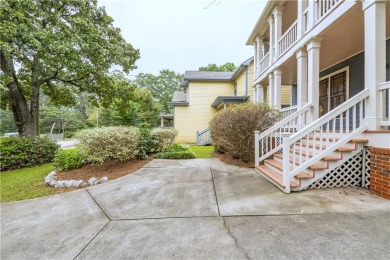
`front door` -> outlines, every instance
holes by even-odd
[[[347,84],[347,70],[334,74],[331,74],[322,78],[319,84],[319,111],[320,117],[336,107],[346,101],[348,89]]]

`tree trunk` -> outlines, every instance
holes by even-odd
[[[3,52],[0,52],[1,63],[1,69],[4,74],[12,79],[12,81],[6,84],[8,88],[11,106],[16,127],[19,134],[24,136],[29,135],[37,135],[37,131],[36,120],[31,116],[26,99],[20,91],[19,84],[15,70],[14,71],[13,59],[7,55]],[[39,101],[39,94],[38,95],[38,103]],[[39,93],[39,87],[37,92]]]

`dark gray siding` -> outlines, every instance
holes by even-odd
[[[364,89],[364,51],[332,67],[321,72],[320,73],[320,78],[336,71],[344,68],[348,66],[349,66],[349,98],[355,95]]]
[[[291,96],[292,104],[290,105],[294,106],[297,105],[297,84],[293,84],[291,90]]]

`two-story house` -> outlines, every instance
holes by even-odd
[[[254,69],[253,86],[255,90],[255,100],[282,109],[281,88],[284,84],[291,86],[292,105],[288,116],[264,133],[255,133],[256,151],[256,170],[261,174],[286,192],[311,188],[353,185],[362,185],[381,195],[390,198],[390,159],[389,104],[390,72],[389,66],[390,56],[390,2],[379,0],[314,0],[296,1],[274,0],[268,2],[253,29],[247,41],[247,45],[254,45]],[[374,161],[377,155],[384,159],[380,167],[375,166]],[[371,166],[368,165],[371,153]]]

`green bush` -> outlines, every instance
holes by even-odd
[[[2,137],[0,140],[0,169],[1,171],[40,165],[48,162],[52,162],[54,158],[55,153],[59,147],[55,142],[46,137],[27,137],[23,138],[19,137]]]
[[[88,159],[89,161],[102,163],[111,159],[117,159],[121,161],[125,161],[133,158],[139,153],[140,133],[139,128],[133,127],[127,127],[122,126],[118,127],[107,127],[84,130],[77,134],[77,138],[80,140],[79,147],[87,153]]]
[[[178,131],[174,129],[167,129],[157,128],[153,130],[152,129],[151,135],[155,136],[156,140],[157,140],[155,148],[156,152],[165,152],[169,151],[169,150],[173,144],[176,136],[178,135]]]
[[[195,154],[191,151],[183,151],[181,152],[163,152],[156,155],[157,158],[164,159],[191,159],[195,158]]]
[[[151,130],[147,128],[141,128],[140,131],[140,140],[138,149],[139,151],[137,155],[138,158],[142,159],[146,159],[148,156],[148,154],[156,152],[156,149],[158,142],[157,136],[151,134]]]
[[[82,164],[87,158],[87,154],[81,150],[79,149],[67,149],[65,150],[59,150],[55,155],[54,162],[56,167],[60,169],[61,170],[66,170],[74,168],[79,168]]]
[[[190,151],[190,149],[189,145],[183,144],[173,144],[170,149],[169,151],[172,152],[179,152]]]
[[[213,144],[217,151],[226,153],[245,162],[254,161],[254,131],[258,131],[263,132],[275,123],[280,116],[279,112],[265,105],[259,104],[244,103],[246,104],[234,105],[218,113],[210,122],[211,135],[213,140]]]

